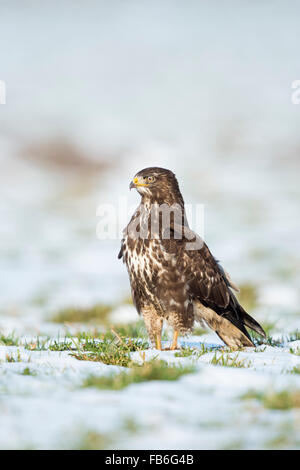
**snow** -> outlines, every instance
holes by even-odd
[[[117,307],[112,313],[110,317],[112,324],[125,324],[129,323],[136,322],[137,317],[135,309],[131,307],[129,307],[125,305],[120,305],[122,306]]]
[[[19,347],[0,346],[0,448],[79,448],[87,432],[107,433],[114,448],[267,448],[278,445],[300,449],[299,424],[299,410],[271,411],[257,401],[240,399],[246,391],[299,390],[299,375],[288,374],[299,362],[299,341],[288,342],[288,335],[300,328],[299,309],[300,260],[299,175],[299,107],[290,103],[290,85],[298,69],[299,5],[291,8],[277,1],[270,21],[270,7],[256,2],[231,2],[222,8],[220,2],[192,2],[188,10],[182,2],[167,1],[157,15],[156,2],[133,2],[130,7],[116,9],[107,2],[90,1],[73,9],[71,22],[69,1],[60,2],[58,24],[56,2],[45,2],[44,8],[11,0],[1,11],[1,45],[1,63],[8,89],[7,105],[1,106],[0,125],[1,194],[0,209],[1,221],[0,334],[20,337]],[[282,347],[263,346],[237,353],[249,367],[241,369],[211,365],[212,351],[198,358],[178,358],[171,352],[145,351],[146,360],[157,356],[170,363],[196,363],[197,371],[174,382],[153,382],[138,384],[116,392],[80,388],[83,381],[90,373],[102,375],[120,371],[114,366],[77,360],[67,352],[28,351],[23,346],[37,337],[52,341],[94,328],[91,324],[61,326],[50,320],[63,307],[86,307],[101,303],[112,305],[111,323],[126,324],[137,318],[134,308],[123,303],[129,295],[128,275],[124,266],[117,258],[121,240],[97,240],[97,208],[101,203],[118,205],[125,197],[129,207],[138,204],[138,196],[127,189],[134,172],[155,164],[175,171],[186,202],[205,204],[204,227],[193,227],[203,234],[210,248],[238,285],[245,283],[257,290],[257,304],[249,312],[261,323],[275,323],[274,339],[286,338]],[[55,141],[57,134],[70,141],[83,157],[107,155],[108,171],[85,176],[62,167],[56,171],[41,159],[29,160],[24,149]],[[198,348],[202,343],[218,348],[223,343],[213,334],[181,339],[181,345]],[[6,354],[13,354],[19,362],[6,362]],[[34,376],[21,375],[28,366]],[[133,359],[141,362],[141,356],[134,352]]]
[[[282,411],[268,410],[254,401],[243,400],[241,396],[250,390],[261,391],[300,390],[300,376],[288,373],[295,366],[300,366],[300,357],[291,353],[289,348],[298,349],[300,341],[287,343],[282,347],[276,347],[252,348],[236,353],[229,353],[232,357],[236,356],[250,364],[249,368],[242,369],[210,365],[214,353],[219,354],[220,343],[214,334],[181,339],[181,346],[199,348],[203,345],[216,347],[216,351],[205,354],[200,357],[178,357],[171,351],[145,350],[145,361],[157,357],[171,364],[195,364],[196,371],[172,382],[158,381],[134,384],[120,391],[101,390],[92,388],[81,388],[82,381],[90,374],[100,375],[120,372],[121,368],[116,366],[77,360],[67,352],[29,351],[21,347],[0,347],[0,410],[1,416],[0,447],[4,449],[29,448],[40,449],[79,448],[86,432],[95,432],[109,436],[112,440],[114,449],[131,448],[180,449],[267,448],[272,440],[280,437],[285,426],[296,427],[300,417],[300,410]],[[299,446],[299,434],[289,434],[291,441],[288,445],[295,447]],[[19,362],[5,362],[6,354],[19,356]],[[126,430],[127,422],[133,422],[138,432]],[[132,360],[141,363],[141,353],[132,353]],[[27,366],[35,375],[30,376],[20,375]]]

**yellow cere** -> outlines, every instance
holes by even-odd
[[[133,180],[133,183],[137,186],[148,186],[147,184],[143,183],[141,183],[139,182],[139,178],[135,177]]]

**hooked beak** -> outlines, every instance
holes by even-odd
[[[134,177],[130,184],[129,189],[131,190],[132,188],[136,188],[137,184],[138,186],[139,181],[137,177]]]
[[[129,189],[131,190],[132,188],[136,188],[140,186],[148,186],[147,184],[143,183],[140,182],[138,177],[135,177],[130,184]]]

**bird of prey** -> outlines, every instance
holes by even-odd
[[[141,196],[141,202],[124,231],[119,256],[126,265],[130,280],[133,301],[138,313],[142,315],[151,341],[157,349],[162,350],[161,337],[164,321],[173,328],[173,340],[171,350],[177,349],[177,335],[187,335],[193,328],[195,321],[206,324],[232,349],[254,346],[246,327],[248,327],[264,337],[265,333],[261,326],[247,313],[239,303],[232,290],[238,290],[228,274],[213,256],[208,247],[188,226],[183,200],[176,177],[170,170],[151,166],[137,173],[130,184],[130,189],[135,187]]]

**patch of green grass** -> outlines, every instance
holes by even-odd
[[[71,308],[73,307],[63,309],[56,313],[50,320],[57,323],[85,323],[94,322],[105,324],[108,322],[108,318],[109,314],[112,310],[112,306],[108,305],[101,304],[88,308]]]
[[[265,352],[266,348],[266,346],[259,345],[255,347],[254,352]]]
[[[16,354],[14,353],[6,354],[6,356],[5,361],[10,363],[21,362],[22,362],[21,357],[19,349]],[[29,360],[28,361],[29,363]]]
[[[91,329],[93,330],[78,331],[74,336],[76,338],[81,342],[81,341],[87,339],[85,338],[94,339],[101,339],[103,340],[105,338],[106,334],[107,333],[103,332],[103,329],[100,330],[96,328]],[[70,334],[69,337],[72,337]]]
[[[294,374],[298,374],[296,375],[300,374],[300,366],[298,365],[299,366],[295,366],[292,370],[291,368],[290,373]]]
[[[100,362],[110,365],[116,365],[124,367],[129,367],[131,360],[129,354],[123,351],[119,351],[113,350],[115,351],[88,352],[84,353],[85,352],[79,351],[77,353],[73,353],[70,355],[79,360],[85,361]]]
[[[105,334],[101,341],[91,338],[85,337],[85,341],[81,346],[87,351],[98,351],[100,347],[100,349],[106,348],[107,344],[109,346],[113,345],[119,348],[122,348],[130,352],[140,351],[144,349],[148,349],[149,345],[148,341],[143,339],[137,338],[129,338],[123,335],[112,330],[112,332]]]
[[[287,340],[289,342],[300,340],[300,332],[299,330],[295,330],[295,331],[289,334]]]
[[[2,334],[0,334],[0,345],[11,346],[17,346],[19,342],[19,339],[16,337],[14,333],[12,333],[6,336]]]
[[[268,336],[265,338],[262,337],[256,333],[252,331],[251,334],[251,338],[255,346],[259,346],[263,345],[275,347],[282,347],[284,342],[285,342],[284,338],[275,339],[271,336]]]
[[[189,357],[193,355],[195,355],[196,351],[195,348],[186,347],[182,347],[180,351],[175,353],[175,357]]]
[[[76,349],[76,346],[69,340],[73,338],[71,336],[67,336],[61,340],[60,338],[59,338],[53,342],[50,342],[50,338],[41,337],[37,337],[34,341],[29,342],[24,345],[24,348],[31,351],[66,351]]]
[[[68,342],[68,338],[66,338],[62,341],[56,340],[54,342],[50,344],[48,349],[51,351],[57,351],[61,352],[64,351],[68,351],[76,349],[75,344],[69,341]]]
[[[297,356],[300,356],[300,349],[299,347],[295,349],[291,348],[290,349],[290,353]]]
[[[248,399],[246,400],[253,399],[258,400],[264,407],[268,409],[281,410],[287,410],[293,408],[300,408],[300,392],[296,391],[292,392],[293,391],[270,392],[266,393],[251,391],[251,390],[241,397],[243,399]]]
[[[131,368],[129,372],[124,371],[118,374],[112,374],[108,376],[91,376],[87,378],[83,384],[84,387],[95,387],[100,389],[119,390],[124,388],[134,383],[139,383],[149,381],[165,380],[172,381],[176,380],[182,376],[182,375],[194,372],[195,368],[191,366],[181,366],[169,365],[164,361],[158,360],[154,360],[150,362],[145,362],[142,366],[136,365]]]
[[[32,351],[45,351],[49,349],[46,346],[49,341],[49,338],[43,338],[37,337],[36,340],[30,342],[25,344],[24,347],[26,349]]]
[[[29,367],[25,367],[21,374],[21,375],[26,376],[35,376],[37,375],[35,371],[32,371]]]
[[[274,331],[276,323],[264,323],[263,326],[267,334],[267,338],[265,339],[264,339],[255,333],[252,332],[252,338],[256,346],[263,344],[269,345],[275,347],[281,347],[287,342],[291,342],[295,341],[300,340],[300,331],[296,330],[286,336],[281,336],[280,338],[276,339],[273,338],[269,335]],[[292,353],[292,349],[290,349],[291,354]],[[298,355],[296,351],[294,354]]]
[[[123,349],[127,352],[134,352],[143,350],[149,348],[149,343],[145,340],[137,338],[128,338],[119,334],[118,334],[104,336],[102,340],[93,339],[86,337],[84,342],[81,345],[82,349],[86,351],[90,351],[95,352],[103,351],[112,347],[120,349]]]
[[[265,340],[263,344],[265,344],[274,347],[283,347],[283,342],[284,342],[283,338],[277,339],[275,339],[270,336],[268,336]]]
[[[209,364],[222,366],[226,367],[241,368],[247,368],[251,367],[251,361],[243,359],[239,360],[239,355],[237,354],[233,357],[232,358],[229,354],[221,353],[221,354],[216,352]]]
[[[70,354],[78,360],[82,360],[98,362],[126,367],[131,363],[130,352],[141,351],[148,348],[149,346],[148,342],[144,340],[140,340],[136,338],[126,338],[116,334],[114,338],[106,337],[102,340],[97,340],[89,338],[85,338],[85,342],[80,344],[76,353]]]
[[[125,337],[136,338],[146,338],[147,334],[145,326],[143,321],[138,321],[138,322],[119,325],[113,325],[113,330],[121,336]],[[106,337],[111,337],[112,338],[116,335],[111,331],[110,331],[106,333]]]
[[[288,335],[286,336],[282,336],[277,339],[274,339],[271,335],[270,337],[270,333],[274,331],[275,327],[275,323],[265,323],[264,322],[263,327],[267,334],[267,338],[263,338],[254,332],[251,333],[252,340],[253,340],[255,345],[257,346],[265,344],[274,347],[281,347],[285,344],[283,343],[289,342],[296,341],[300,339],[300,331],[296,330]],[[292,352],[292,349],[289,351]]]
[[[188,357],[192,356],[196,358],[198,358],[205,354],[206,354],[215,350],[214,348],[210,348],[206,346],[203,344],[202,343],[200,348],[198,348],[182,347],[180,351],[175,353],[175,357]]]

